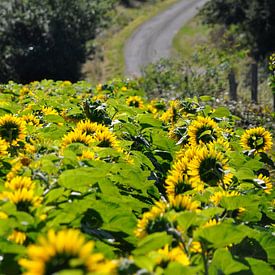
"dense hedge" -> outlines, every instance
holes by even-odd
[[[135,83],[116,80],[94,88],[87,82],[43,81],[23,85],[12,82],[0,86],[0,163],[1,167],[0,204],[0,274],[72,274],[209,274],[271,274],[275,265],[274,214],[274,159],[271,134],[262,127],[244,129],[235,127],[237,119],[224,106],[214,109],[207,104],[211,97],[175,100],[168,102],[156,99],[148,102]]]

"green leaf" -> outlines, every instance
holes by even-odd
[[[223,224],[219,224],[204,228],[201,228],[195,231],[194,236],[194,238],[199,240],[207,245],[207,247],[212,248],[210,247],[217,248],[221,248],[232,244],[236,244],[240,242],[243,238],[247,236],[246,227],[241,225],[236,225],[232,224],[222,223]]]
[[[209,275],[223,274],[227,275],[247,270],[249,270],[249,267],[240,262],[233,258],[230,252],[226,249],[217,249],[214,254],[212,261],[209,268]]]
[[[166,234],[166,232],[156,232],[158,233],[154,233],[147,236],[139,242],[137,248],[133,251],[133,255],[143,255],[153,250],[156,250],[162,248],[164,245],[169,244],[170,244],[172,240],[172,236]]]
[[[269,264],[263,261],[258,259],[246,257],[245,259],[248,263],[250,266],[250,267],[252,274],[273,274],[274,270]]]
[[[156,119],[150,114],[140,114],[138,115],[137,116],[137,120],[141,126],[142,128],[142,129],[150,127],[160,128],[162,125],[161,121],[157,119]]]
[[[218,107],[211,116],[213,118],[217,117],[218,118],[229,117],[231,114],[229,110],[225,107]]]
[[[252,169],[245,167],[240,168],[239,170],[234,173],[236,177],[240,180],[251,180],[255,178],[255,176],[253,170],[250,170]]]
[[[164,275],[174,275],[178,274],[185,275],[194,275],[199,274],[197,269],[193,267],[188,266],[184,266],[181,264],[177,262],[170,262],[168,266],[164,271]]]
[[[93,184],[97,183],[103,176],[107,176],[108,172],[103,166],[101,166],[97,168],[91,167],[86,167],[69,170],[63,172],[60,176],[58,180],[59,185],[60,185],[68,189],[81,192],[85,192],[89,190]]]

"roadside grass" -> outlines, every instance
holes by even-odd
[[[104,82],[116,77],[123,77],[125,68],[124,61],[124,44],[134,31],[137,28],[143,23],[164,10],[169,6],[179,1],[177,0],[164,0],[153,3],[148,2],[135,8],[126,8],[122,6],[118,6],[113,19],[114,22],[111,27],[96,40],[96,53],[94,57],[88,59],[84,65],[82,70],[85,80],[95,83],[96,82]]]
[[[173,45],[172,54],[172,58],[176,59],[180,59],[192,64],[194,55],[197,51],[200,46],[206,45],[210,49],[216,50],[215,39],[218,39],[218,35],[213,33],[207,25],[203,25],[200,20],[200,16],[197,16],[192,19],[183,27],[180,30],[176,35],[173,40],[172,47]],[[247,57],[240,60],[234,64],[234,70],[236,74],[236,78],[238,83],[238,96],[239,100],[243,102],[243,104],[251,104],[250,72],[250,68],[251,60]],[[267,77],[265,72],[263,72],[263,69],[259,68],[258,103],[266,107],[270,110],[272,110],[272,93],[268,83]]]

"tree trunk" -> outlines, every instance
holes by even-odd
[[[258,66],[257,62],[253,62],[251,66],[251,98],[253,103],[258,103]]]
[[[237,101],[237,89],[238,83],[236,81],[235,74],[233,70],[231,68],[231,70],[228,76],[229,84],[229,92],[230,100]]]

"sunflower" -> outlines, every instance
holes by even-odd
[[[80,121],[76,126],[76,129],[87,135],[93,135],[97,132],[101,132],[110,130],[105,126],[101,124],[99,124],[95,122],[91,122],[88,120],[84,121]]]
[[[13,178],[12,177],[11,181],[7,181],[5,184],[5,187],[12,190],[17,190],[25,188],[25,189],[30,190],[34,188],[35,186],[36,185],[32,182],[31,178],[22,176],[17,176]]]
[[[0,157],[4,157],[4,156],[8,155],[8,144],[4,139],[0,138]]]
[[[230,191],[220,190],[222,191],[218,191],[214,193],[214,194],[210,196],[210,203],[211,201],[214,205],[218,206],[220,202],[223,197],[233,197],[240,196],[240,193],[236,191]]]
[[[54,109],[51,107],[49,107],[45,106],[45,107],[43,106],[41,110],[41,112],[45,115],[58,115],[58,112]]]
[[[178,111],[180,106],[180,102],[177,100],[174,100],[170,101],[170,106],[166,112],[164,112],[160,118],[163,122],[169,124],[167,123],[172,123],[172,124],[176,122],[179,116],[179,111]]]
[[[119,146],[119,142],[114,134],[108,130],[109,131],[97,131],[93,137],[93,141],[95,141],[96,142],[98,147],[102,147],[104,148],[106,147],[115,149],[119,151],[123,151],[121,147]]]
[[[221,131],[217,123],[209,117],[204,117],[198,116],[197,119],[192,121],[188,128],[189,143],[193,146],[196,146],[202,143],[206,144],[215,140],[217,140],[220,135],[220,131]]]
[[[192,189],[192,186],[190,181],[189,181],[187,173],[188,169],[188,159],[186,158],[181,158],[174,164],[173,164],[172,168],[169,173],[165,182],[165,187],[168,198],[174,198],[174,197],[187,191]]]
[[[258,128],[254,128],[246,130],[242,136],[241,135],[240,143],[244,150],[254,150],[257,152],[264,152],[270,150],[272,147],[272,138],[271,133],[267,131],[262,127],[256,127]]]
[[[181,211],[197,211],[200,204],[198,201],[193,201],[191,197],[186,195],[179,195],[169,200],[169,205],[171,209],[173,209],[178,212]]]
[[[32,114],[26,114],[28,115],[24,115],[21,117],[23,121],[25,121],[27,125],[35,126],[37,127],[41,127],[42,125],[40,124],[40,120]]]
[[[7,114],[0,118],[0,137],[10,144],[15,145],[20,141],[22,141],[25,139],[26,135],[25,131],[26,131],[25,123],[21,118],[8,114]]]
[[[94,160],[96,159],[96,155],[95,152],[88,150],[83,150],[81,154],[78,158],[80,161],[83,160]]]
[[[75,131],[70,132],[62,138],[62,147],[64,148],[68,146],[69,144],[76,143],[80,143],[85,145],[88,146],[93,142],[93,138],[90,136],[88,136],[80,130],[78,129],[73,130]]]
[[[3,220],[8,219],[8,214],[4,213],[6,212],[0,211],[0,221],[2,219]]]
[[[192,253],[201,253],[202,251],[201,243],[197,241],[192,241],[192,242],[189,247],[189,251]]]
[[[212,186],[216,186],[219,185],[223,187],[227,186],[231,182],[233,175],[229,170],[228,161],[221,152],[216,151],[213,147],[208,148],[206,147],[202,147],[196,150],[196,154],[190,162],[188,166],[188,174],[190,177],[190,181],[194,184],[204,184]]]
[[[169,248],[169,245],[165,245],[164,248],[158,250],[157,252],[158,256],[156,260],[158,263],[158,265],[165,267],[167,266],[169,262],[175,262],[179,263],[184,266],[186,266],[190,265],[190,261],[188,257],[183,250],[183,248],[179,246],[173,248]]]
[[[126,104],[129,106],[134,107],[141,109],[142,109],[144,108],[144,104],[142,98],[138,96],[131,96],[126,100]]]
[[[25,241],[27,237],[26,233],[21,231],[16,230],[12,230],[14,231],[8,236],[8,240],[9,240],[18,244],[22,245]]]
[[[37,244],[30,245],[27,249],[27,258],[23,258],[19,259],[19,263],[25,270],[24,274],[42,275],[51,274],[58,274],[63,270],[70,271],[82,270],[86,274],[90,273],[103,274],[115,274],[116,265],[117,265],[115,261],[107,261],[101,253],[92,253],[95,245],[94,241],[85,241],[85,238],[80,231],[73,229],[66,229],[56,232],[50,229],[45,237],[38,238]]]
[[[142,238],[153,232],[160,232],[166,230],[167,222],[163,215],[164,215],[166,211],[168,206],[165,202],[160,201],[155,203],[155,204],[151,209],[151,210],[143,214],[142,218],[138,220],[137,228],[134,233],[137,237]]]
[[[39,207],[43,198],[36,196],[35,195],[33,190],[28,190],[27,188],[23,188],[21,189],[15,190],[11,192],[5,191],[4,191],[0,194],[0,198],[3,200],[8,200],[14,204],[15,204],[18,211],[23,211],[28,212],[31,206],[32,207]]]
[[[263,174],[259,174],[257,177],[257,179],[254,179],[255,184],[262,189],[263,189],[266,194],[271,194],[272,189],[273,187],[273,183],[272,185],[270,177],[264,176]]]
[[[202,227],[205,228],[215,226],[221,223],[219,222],[221,221],[217,221],[216,219],[211,219],[205,223]]]

